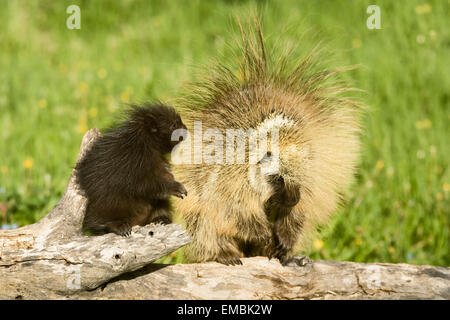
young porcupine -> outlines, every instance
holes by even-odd
[[[118,125],[109,129],[105,134],[98,138],[76,166],[76,172],[77,182],[88,199],[86,213],[83,224],[83,228],[96,234],[111,232],[125,236],[130,234],[132,225],[145,225],[151,222],[171,223],[171,215],[169,199],[171,195],[182,198],[188,193],[183,185],[176,181],[170,171],[170,166],[165,157],[179,141],[172,141],[172,134],[174,130],[186,128],[174,108],[160,104],[154,105],[148,104],[144,106],[134,106],[128,111],[127,119]]]
[[[199,262],[212,260],[227,264],[241,264],[240,257],[260,255],[277,258],[283,263],[288,263],[295,250],[303,248],[319,225],[327,221],[331,213],[335,212],[342,196],[352,179],[359,156],[360,108],[358,104],[340,95],[350,90],[333,78],[340,70],[318,70],[314,52],[291,69],[292,57],[288,55],[273,59],[265,49],[261,28],[257,27],[256,32],[249,36],[242,32],[243,44],[240,48],[242,56],[238,73],[233,72],[231,67],[219,64],[205,80],[195,83],[189,88],[192,94],[181,99],[180,109],[190,131],[194,130],[194,139],[189,138],[180,145],[180,151],[183,145],[192,153],[173,167],[174,176],[189,189],[189,196],[183,201],[175,200],[175,211],[180,213],[193,240],[186,248],[185,253],[187,260]],[[262,154],[263,146],[257,152],[249,146],[256,136],[261,138],[266,132],[270,133],[267,138],[269,146]],[[237,158],[244,154],[246,160],[229,164],[224,159],[234,159],[234,151]],[[231,129],[243,130],[230,139],[227,132]],[[214,161],[205,161],[203,156],[209,152]],[[196,139],[195,130],[204,132],[205,136]],[[226,151],[221,151],[226,139]],[[239,143],[245,146],[239,150]],[[257,161],[249,160],[258,156]]]

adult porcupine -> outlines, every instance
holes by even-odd
[[[212,260],[227,264],[241,264],[240,257],[260,255],[277,258],[284,263],[288,262],[295,250],[302,248],[320,224],[324,223],[336,209],[353,176],[359,153],[359,105],[342,95],[350,90],[335,77],[341,71],[319,69],[314,52],[291,68],[293,56],[272,57],[265,48],[261,28],[257,27],[249,35],[243,32],[243,43],[240,47],[239,72],[233,72],[231,67],[219,63],[205,79],[190,86],[191,92],[180,103],[183,118],[194,137],[187,140],[181,145],[191,147],[191,157],[180,158],[173,172],[176,177],[189,191],[189,196],[183,201],[176,200],[176,209],[184,218],[188,232],[193,238],[193,242],[186,247],[185,255],[188,260],[199,262]],[[267,131],[268,148],[255,149],[252,138],[258,137],[260,142]],[[236,146],[229,137],[230,129],[235,130]],[[244,150],[238,147],[244,141]],[[200,130],[205,134],[199,137]]]

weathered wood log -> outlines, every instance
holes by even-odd
[[[81,228],[87,200],[77,188],[73,172],[66,190],[60,201],[50,213],[38,223],[14,230],[0,231],[0,299],[450,299],[450,268],[399,264],[361,263],[322,261],[312,261],[305,257],[298,256],[295,263],[290,266],[282,266],[278,261],[260,257],[242,259],[243,266],[227,266],[216,263],[165,265],[150,263],[188,243],[190,239],[179,225],[150,225],[143,227],[133,227],[132,236],[125,238],[112,234],[93,237],[82,235]],[[100,132],[93,128],[83,139],[79,160]]]
[[[151,264],[131,273],[124,274],[109,281],[93,290],[63,291],[54,291],[44,287],[39,290],[20,290],[16,296],[10,294],[15,290],[7,290],[1,285],[0,290],[0,298],[49,299],[220,299],[423,299],[450,299],[450,268],[401,264],[362,263],[323,261],[308,261],[302,266],[282,266],[278,261],[260,257],[242,259],[243,266],[227,266],[214,262],[198,264],[181,264],[173,265]]]
[[[88,299],[255,299],[450,299],[450,268],[401,264],[394,264],[339,262],[303,259],[302,266],[282,266],[278,261],[260,257],[242,259],[243,266],[226,266],[215,262],[196,264],[160,265],[154,264],[130,274],[118,277],[102,288],[89,292],[78,292],[75,298]]]

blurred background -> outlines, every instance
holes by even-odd
[[[10,0],[1,2],[0,21],[0,227],[6,229],[33,223],[50,211],[62,195],[76,160],[82,136],[90,128],[108,126],[127,103],[157,98],[167,102],[176,97],[184,83],[195,79],[195,66],[208,64],[211,58],[229,55],[237,30],[233,17],[248,18],[248,12],[256,9],[261,14],[268,43],[282,41],[297,44],[304,55],[319,39],[328,47],[336,65],[361,65],[358,69],[345,75],[353,85],[367,91],[359,97],[371,108],[364,120],[363,150],[359,173],[350,198],[329,225],[323,227],[320,235],[304,253],[316,259],[346,260],[364,262],[400,262],[450,266],[450,108],[449,104],[450,72],[449,1],[309,1],[305,0],[261,1],[150,1]],[[366,26],[367,6],[377,4],[381,10],[381,30],[369,30]],[[68,30],[66,8],[73,3],[81,8],[81,30]],[[179,251],[159,261],[167,263],[183,262]]]

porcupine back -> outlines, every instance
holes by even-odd
[[[351,90],[337,77],[340,72],[349,69],[333,70],[320,69],[320,55],[315,51],[291,67],[296,58],[290,54],[275,56],[268,54],[265,48],[261,27],[256,27],[248,34],[243,33],[238,73],[232,71],[231,67],[218,63],[202,81],[192,84],[189,88],[189,93],[180,103],[183,117],[191,133],[194,121],[201,122],[203,133],[210,128],[216,129],[223,134],[225,146],[225,129],[254,129],[258,131],[277,129],[279,133],[277,158],[279,162],[278,173],[284,180],[285,184],[300,189],[301,198],[292,211],[293,219],[301,225],[301,230],[295,240],[297,250],[305,246],[318,225],[325,223],[341,201],[342,197],[352,180],[359,156],[360,106],[345,95]],[[176,200],[176,210],[183,216],[188,231],[195,240],[185,250],[188,260],[197,261],[216,260],[219,248],[227,245],[227,241],[232,245],[240,241],[250,241],[260,234],[270,234],[270,218],[263,207],[274,190],[260,170],[261,163],[249,164],[249,148],[246,144],[246,161],[242,164],[226,164],[224,147],[223,164],[217,163],[180,164],[174,166],[175,177],[189,189],[189,196],[182,201]],[[212,141],[203,141],[203,151]],[[184,143],[194,143],[192,139]]]

